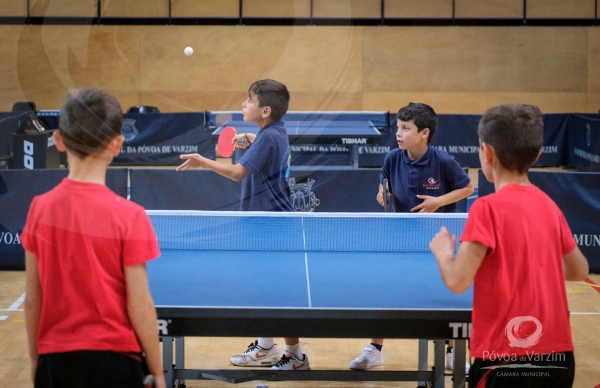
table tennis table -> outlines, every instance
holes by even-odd
[[[337,161],[336,169],[357,169],[359,165],[359,147],[363,145],[370,145],[379,144],[381,136],[380,132],[370,120],[343,121],[318,119],[316,120],[294,121],[285,121],[285,125],[288,135],[293,157],[299,162],[292,161],[292,169],[302,163],[302,169],[322,169],[323,165],[318,161],[318,155],[325,153],[350,155],[347,159]],[[230,126],[235,128],[238,134],[248,132],[257,134],[259,130],[256,124],[237,120],[230,120],[218,127],[212,134],[215,145],[219,135],[224,128]],[[232,157],[232,162],[236,164],[242,154],[242,150],[237,150]],[[305,154],[301,159],[298,154]]]
[[[210,212],[197,211],[147,211],[159,240],[162,257],[148,263],[149,283],[158,314],[158,328],[163,344],[163,363],[168,384],[174,387],[189,379],[213,379],[235,383],[257,380],[418,381],[421,386],[444,387],[444,339],[456,338],[453,386],[459,387],[465,384],[465,343],[470,333],[472,290],[457,295],[450,292],[442,282],[435,258],[429,251],[428,242],[442,225],[448,227],[451,233],[461,234],[467,214],[339,213]],[[418,368],[414,371],[361,371],[343,370],[275,371],[264,369],[190,370],[184,366],[185,336],[345,338],[419,338]],[[434,340],[434,367],[430,370],[427,364],[428,340]]]

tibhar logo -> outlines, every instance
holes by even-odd
[[[312,179],[308,179],[305,183],[296,183],[296,178],[289,178],[288,183],[290,187],[292,204],[295,211],[308,212],[313,212],[316,207],[320,205],[320,201],[315,194],[311,189],[316,180]]]
[[[34,169],[34,161],[33,157],[34,153],[34,146],[32,142],[25,140],[24,143],[24,168],[27,169]]]
[[[157,321],[157,326],[159,334],[159,335],[163,335],[165,336],[169,334],[168,331],[168,326],[170,322],[171,324],[171,320],[159,319]]]
[[[471,334],[472,327],[472,323],[460,322],[450,322],[448,327],[452,328],[452,338],[470,338]]]
[[[510,347],[528,348],[538,343],[543,333],[542,330],[542,324],[538,319],[532,316],[520,316],[514,318],[509,321],[505,329],[505,333],[508,339]],[[528,335],[522,332],[521,326],[524,324],[531,322],[536,325],[534,332]]]
[[[367,138],[342,138],[342,143],[345,144],[367,144]]]
[[[133,140],[139,132],[138,131],[135,126],[135,124],[136,120],[132,119],[123,119],[122,129],[121,134],[125,137],[125,141],[129,142]]]

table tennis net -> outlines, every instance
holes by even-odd
[[[388,213],[379,215],[374,213],[298,213],[177,211],[147,211],[158,239],[160,248],[164,250],[233,250],[256,251],[317,251],[342,252],[429,252],[429,242],[442,226],[446,226],[452,234],[460,236],[466,220],[466,214],[416,214]]]

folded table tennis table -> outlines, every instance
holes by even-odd
[[[381,133],[370,120],[357,120],[353,121],[343,120],[319,120],[297,120],[284,122],[293,156],[292,168],[313,169],[322,169],[328,165],[333,166],[337,169],[359,169],[359,146],[379,144]],[[237,120],[230,120],[218,127],[212,134],[215,144],[222,130],[226,127],[234,127],[237,133],[243,133],[248,132],[256,134],[260,131],[256,124]],[[324,166],[317,155],[324,153],[348,154],[348,160],[342,162],[338,159],[337,163],[345,163],[340,165],[329,163]],[[237,163],[242,154],[242,150],[237,150],[232,157],[232,163]],[[297,163],[295,156],[301,154],[312,155],[307,158],[301,158],[301,162]]]

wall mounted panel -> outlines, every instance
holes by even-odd
[[[171,12],[173,17],[239,17],[239,0],[221,0],[217,1],[213,0],[172,0]]]
[[[524,9],[523,4],[523,0],[488,0],[484,1],[478,0],[456,0],[455,7],[455,18],[522,18]]]
[[[275,1],[269,0],[243,0],[243,16],[248,17],[286,18],[310,18],[310,0],[279,0]]]
[[[376,19],[381,17],[381,0],[313,0],[313,16],[316,18],[374,18]]]
[[[54,0],[50,1],[46,0],[30,0],[30,15],[37,17],[51,16],[54,17],[96,17],[98,13],[97,8],[97,0]]]
[[[429,19],[442,18],[452,18],[452,0],[385,0],[385,7],[384,9],[386,18],[425,18]]]

